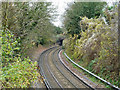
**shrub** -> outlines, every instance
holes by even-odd
[[[88,67],[88,69],[93,71],[95,73],[99,75],[100,73],[104,74],[101,76],[106,77],[106,75],[110,76],[110,79],[114,80],[118,80],[119,75],[118,69],[119,71],[118,54],[118,17],[117,8],[113,8],[112,10],[106,10],[105,13],[106,19],[105,17],[101,17],[92,19],[93,18],[89,19],[86,17],[81,17],[82,19],[80,22],[80,26],[82,30],[82,31],[80,34],[80,39],[74,39],[76,38],[75,34],[73,38],[71,37],[68,41],[69,44],[65,46],[66,50],[66,52],[70,54],[74,59],[75,60],[83,60],[84,64],[83,62],[82,66],[87,67]],[[107,23],[106,21],[107,18]]]
[[[2,82],[2,88],[26,88],[30,86],[31,82],[34,82],[37,77],[40,76],[38,72],[37,71],[37,66],[36,68],[37,62],[33,63],[31,61],[28,57],[23,59],[21,59],[21,54],[16,52],[20,50],[20,47],[18,47],[18,41],[14,36],[9,30],[5,30],[7,31],[1,31],[2,33],[2,37],[0,37],[0,38],[2,41],[2,47],[1,45],[2,53],[2,66],[1,75],[0,82]]]

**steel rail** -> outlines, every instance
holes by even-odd
[[[43,65],[43,60],[41,60],[41,63],[39,63],[39,65],[41,70],[40,70],[41,75],[44,77],[44,83],[45,83],[45,85],[47,87],[47,89],[52,89],[52,87],[47,79],[46,75],[45,75],[43,68],[42,68],[42,65]],[[44,53],[45,53],[51,49],[52,50],[53,48],[56,48],[56,46],[55,47],[52,47],[42,52],[40,55],[39,60],[40,60],[40,58],[43,59]],[[47,67],[49,68],[48,66]],[[59,50],[59,51],[61,51]],[[62,89],[64,89],[62,88]],[[50,51],[51,52],[51,51]],[[42,55],[43,55],[43,56]],[[59,58],[59,57],[58,57]],[[40,61],[39,61],[40,62]],[[74,74],[73,75],[74,75]]]
[[[46,86],[48,89],[51,88],[51,87],[48,81],[47,80],[46,75],[45,75],[42,67],[43,63],[43,61],[42,59],[40,64],[42,64],[38,66],[40,66],[40,72],[43,77],[44,77],[44,81]],[[43,52],[40,56],[43,60],[43,56],[42,56],[47,50]]]
[[[46,81],[47,79],[41,66],[41,71],[40,72],[43,77],[44,75],[45,80],[44,81],[47,88],[51,88],[51,87],[48,81]],[[43,75],[42,73],[43,71]]]
[[[66,66],[62,60],[61,56],[60,55],[61,49],[60,49],[57,56],[58,56],[60,62],[65,68],[67,70],[71,73],[74,77],[75,78],[79,80],[83,83],[84,83],[84,85],[88,88],[89,86],[89,88],[94,90],[96,89],[86,83],[82,80],[81,80],[77,74],[76,74]],[[81,77],[85,78],[86,79],[91,83],[92,83],[96,86],[98,84],[96,84],[90,80],[86,77],[84,76],[80,73],[79,73]],[[67,62],[66,62],[67,64],[69,63]]]
[[[42,61],[42,63],[39,63],[40,69],[42,70],[40,71],[41,75],[46,79],[44,80],[46,86],[48,89],[51,89],[52,87],[47,79],[47,77],[45,75],[44,71],[43,71],[42,65],[43,65],[43,60],[41,60]],[[49,51],[49,53],[47,53],[47,55],[45,54],[46,55],[45,60],[46,60],[46,62],[47,62],[47,56],[51,52],[52,49],[56,48],[56,46],[55,47],[52,47],[42,52],[40,55],[42,59],[43,59],[43,56],[42,55],[48,51]],[[49,72],[50,72],[51,75],[57,83],[63,89],[62,86],[59,83],[58,81],[50,69],[50,67],[49,67],[48,63],[47,63],[47,67]],[[78,79],[81,79],[77,77],[77,75],[74,74],[69,68],[66,67],[68,71],[69,70],[74,76],[76,76]],[[60,52],[61,50],[59,49],[59,51],[58,51],[59,55],[57,54],[59,59],[62,59],[60,58]],[[81,81],[92,89],[95,89],[95,88],[93,88],[85,83],[85,82]],[[63,72],[60,69],[58,69],[60,72]],[[55,64],[57,68],[59,68],[59,67],[57,67],[57,65]],[[61,73],[65,77],[63,74],[63,73]],[[71,81],[69,81],[72,84]],[[54,57],[54,54],[53,57]],[[68,80],[67,78],[66,79]],[[58,50],[58,49],[56,51]],[[54,53],[55,54],[55,52]],[[68,55],[66,54],[66,55]],[[63,64],[63,63],[61,62]],[[64,65],[64,66],[66,66]],[[51,49],[51,50],[50,50]],[[50,51],[49,50],[50,50]],[[52,59],[53,60],[53,59]],[[60,60],[61,61],[61,60]],[[40,61],[39,61],[40,62]],[[41,65],[40,65],[41,64]]]
[[[60,69],[55,61],[55,57],[54,56],[57,50],[61,50],[60,49],[60,48],[56,49],[52,54],[53,58],[52,56],[52,60],[54,64],[59,71],[70,83],[76,88],[78,88],[66,77]],[[57,55],[59,52],[60,51],[58,51]]]
[[[40,59],[44,53],[51,49],[55,48],[57,46],[53,46],[55,47],[52,47],[48,49],[43,51],[40,55],[38,63],[40,68],[40,72],[43,77],[45,78],[44,82],[46,87],[49,89],[51,88],[51,86],[46,77],[43,70],[42,66],[43,64],[42,65],[43,61],[41,60],[42,63],[40,63]]]
[[[57,79],[50,69],[50,68],[47,62],[47,57],[48,55],[51,51],[50,52],[46,54],[46,59],[45,59],[47,66],[48,69],[50,73],[59,86],[59,87],[63,89],[63,88],[60,83],[59,83]]]
[[[66,53],[64,51],[64,55],[74,64],[83,70],[95,77],[107,84],[111,86],[113,88],[120,90],[120,88],[114,85],[113,85],[109,82],[103,79],[91,72],[81,66],[76,63],[71,59],[70,59]]]
[[[68,68],[68,66],[66,66],[62,60],[62,59],[60,55],[61,49],[59,52],[59,56],[58,56],[61,63],[65,66],[68,71],[69,71],[77,78],[81,81],[87,86],[88,86],[90,89],[95,90],[97,89],[93,87],[85,82],[79,78],[79,76]]]

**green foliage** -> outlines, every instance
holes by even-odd
[[[31,82],[33,82],[38,78],[36,77],[40,76],[38,72],[37,71],[37,66],[36,68],[37,62],[33,63],[32,63],[30,59],[28,58],[21,59],[21,55],[15,51],[19,51],[20,49],[20,47],[17,47],[18,43],[17,39],[13,36],[15,35],[13,34],[8,30],[2,31],[1,29],[2,33],[2,37],[0,37],[2,42],[2,59],[1,57],[2,62],[2,66],[1,75],[0,82],[2,82],[2,88],[28,88],[30,86]]]
[[[96,58],[93,60],[91,60],[87,68],[88,70],[92,71],[93,69],[93,67],[92,66],[96,63],[97,59]]]
[[[36,67],[36,63],[31,63],[31,61],[27,58],[23,61],[20,60],[20,57],[19,57],[15,59],[18,60],[18,61],[11,64],[7,64],[9,65],[2,68],[2,70],[3,72],[1,76],[2,78],[2,86],[5,88],[25,88],[29,87],[30,83],[35,81],[36,80],[38,75],[40,74],[36,72],[37,68]]]
[[[61,28],[59,27],[55,27],[55,30],[56,34],[62,34],[63,32]]]
[[[119,73],[118,52],[118,20],[117,7],[110,10],[106,9],[104,13],[106,17],[101,17],[93,19],[89,19],[86,17],[81,18],[80,25],[82,32],[81,30],[80,37],[81,35],[80,39],[77,39],[78,35],[74,35],[74,37],[71,36],[69,40],[64,41],[64,46],[66,50],[66,53],[70,56],[74,58],[74,60],[82,61],[83,62],[82,66],[85,67],[96,74],[105,79],[109,81],[113,84],[117,85],[119,84],[114,82],[116,81],[117,83],[119,79]],[[108,22],[105,21],[108,20]],[[107,76],[109,77],[106,77]]]
[[[4,36],[0,38],[2,39],[1,42],[2,40],[2,45],[1,49],[3,50],[2,55],[3,63],[3,67],[4,65],[5,63],[6,65],[10,62],[15,61],[12,59],[16,56],[14,56],[17,50],[21,48],[15,46],[18,44],[18,43],[16,39],[13,34],[11,34],[9,30],[7,32],[3,31],[2,32],[2,36]]]
[[[55,16],[54,11],[55,13],[55,9],[50,7],[51,5],[51,3],[49,2],[16,2],[3,2],[2,5],[2,26],[7,27],[17,38],[19,37],[22,39],[18,42],[22,45],[20,45],[21,49],[21,53],[24,53],[35,46],[39,45],[37,44],[43,44],[41,45],[48,44],[50,43],[48,42],[55,42],[55,41],[54,37],[56,33],[54,33],[55,28],[53,24],[50,22],[54,20]],[[60,33],[59,30],[58,33]]]
[[[72,34],[70,35],[74,36],[74,34],[79,34],[81,32],[81,28],[79,24],[80,20],[81,20],[80,17],[81,16],[85,17],[83,16],[85,16],[89,18],[93,18],[101,16],[99,15],[104,13],[103,12],[102,9],[105,7],[106,3],[107,2],[76,2],[71,4],[70,4],[68,9],[67,9],[65,14],[64,17],[65,17],[64,22],[64,26],[68,32],[68,34]]]

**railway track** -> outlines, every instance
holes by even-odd
[[[39,64],[41,70],[40,71],[42,72],[40,72],[44,78],[46,80],[44,80],[46,87],[50,89],[53,88],[62,88],[60,89],[70,88],[74,89],[87,88],[92,89],[92,88],[85,84],[74,75],[61,63],[59,59],[58,54],[61,49],[62,48],[55,46],[57,47],[53,47],[45,51],[40,55]]]

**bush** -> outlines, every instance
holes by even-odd
[[[30,59],[28,58],[21,59],[21,55],[18,53],[16,52],[20,50],[20,47],[17,47],[19,43],[18,42],[17,40],[12,33],[8,30],[5,31],[1,31],[2,33],[2,37],[0,37],[2,41],[2,66],[1,75],[0,82],[2,82],[2,88],[26,88],[30,86],[31,82],[34,82],[36,78],[40,75],[39,74],[37,71],[37,66],[36,68],[37,62],[33,63],[32,63]]]
[[[75,60],[83,60],[83,62],[82,66],[87,67],[88,67],[88,69],[93,71],[95,73],[99,75],[101,72],[103,78],[107,76],[106,75],[110,76],[110,79],[114,80],[118,80],[119,75],[118,69],[119,71],[118,54],[118,17],[117,8],[113,8],[112,10],[106,10],[105,13],[106,18],[101,17],[93,19],[88,19],[87,17],[83,17],[80,23],[80,28],[81,26],[82,31],[80,34],[81,38],[80,39],[76,39],[77,36],[74,35],[74,37],[69,39],[68,45],[65,45],[66,52],[71,55],[74,59]],[[106,19],[107,19],[108,22],[106,22]]]

